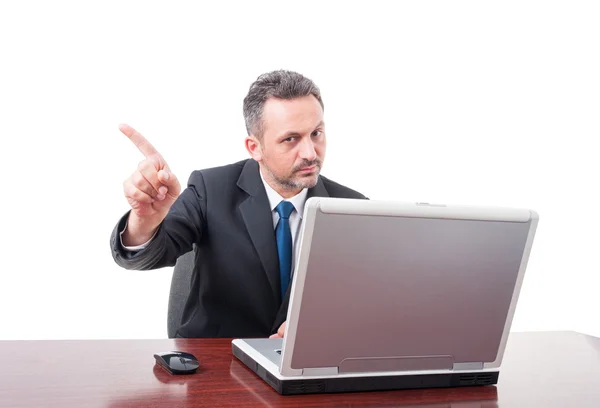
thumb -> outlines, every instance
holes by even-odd
[[[180,183],[177,178],[173,173],[165,169],[163,169],[158,172],[158,178],[161,184],[162,184],[168,188],[167,195],[175,199],[179,196],[181,189]]]
[[[285,321],[279,328],[277,333],[278,335],[279,336],[283,338],[285,333],[286,323]]]

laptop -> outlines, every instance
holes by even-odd
[[[527,209],[520,209],[312,197],[305,204],[298,257],[292,283],[284,339],[233,339],[232,354],[282,395],[489,385],[497,384],[504,352],[538,222],[538,213]]]

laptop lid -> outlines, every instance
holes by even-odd
[[[306,201],[300,247],[288,310],[287,325],[281,356],[280,373],[286,376],[371,372],[492,369],[500,365],[539,217],[535,212],[523,209],[453,206],[313,197]]]

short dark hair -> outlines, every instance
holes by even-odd
[[[270,97],[289,100],[312,95],[318,100],[324,110],[324,106],[319,89],[313,81],[296,72],[285,70],[276,70],[259,76],[256,81],[251,84],[249,91],[243,102],[243,112],[248,135],[253,134],[261,140],[264,130],[262,119],[262,115],[265,102]]]

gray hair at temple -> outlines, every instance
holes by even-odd
[[[262,121],[262,115],[265,102],[271,97],[281,99],[289,100],[312,95],[318,100],[323,109],[324,106],[319,89],[313,81],[296,72],[284,70],[278,70],[260,75],[255,82],[251,85],[248,93],[243,102],[243,110],[246,128],[249,135],[253,135],[262,140],[264,129]]]

